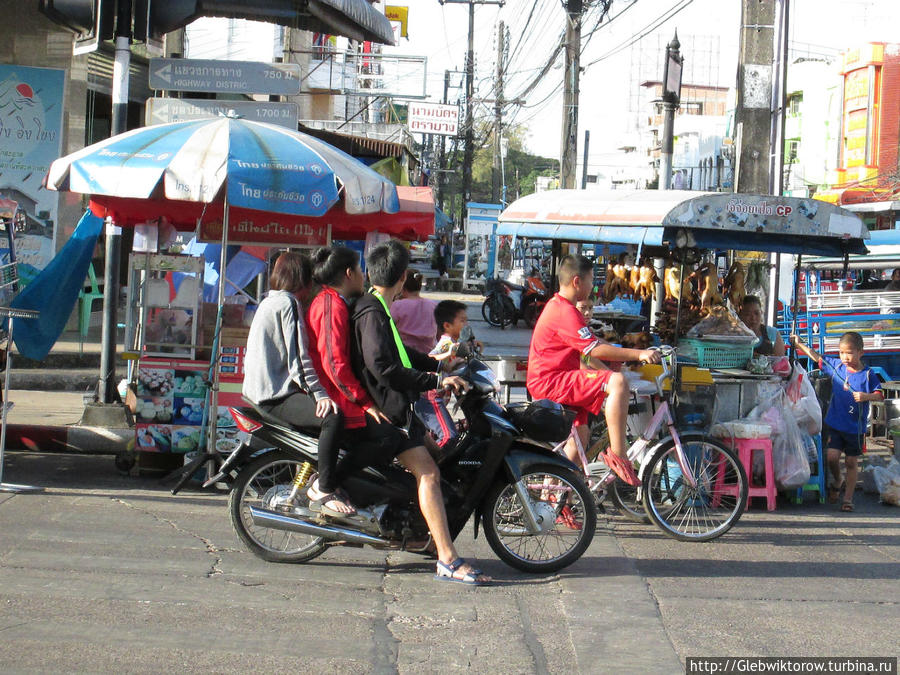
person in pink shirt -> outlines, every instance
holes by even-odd
[[[395,301],[391,306],[391,314],[398,329],[403,343],[425,354],[431,351],[437,338],[437,325],[434,317],[435,301],[421,297],[422,275],[418,273],[410,273],[401,292],[401,299]]]

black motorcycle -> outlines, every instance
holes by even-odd
[[[562,569],[579,558],[591,543],[597,521],[593,498],[576,467],[565,458],[529,441],[560,441],[570,433],[572,413],[546,400],[504,408],[495,399],[500,386],[493,372],[481,361],[473,358],[458,372],[471,386],[456,399],[465,419],[459,438],[439,461],[443,493],[451,535],[455,539],[473,514],[475,538],[481,521],[490,547],[507,564],[524,572],[547,573]],[[244,438],[207,484],[230,482],[229,512],[235,532],[252,553],[271,562],[306,562],[334,545],[363,545],[428,554],[429,530],[417,506],[415,477],[397,465],[367,467],[347,477],[342,485],[357,508],[357,515],[341,519],[327,518],[309,510],[306,489],[317,462],[317,440],[311,435],[251,406],[231,409],[231,413]]]
[[[548,300],[548,292],[538,272],[535,268],[529,277],[525,279],[524,285],[515,284],[499,278],[489,279],[485,282],[484,294],[485,298],[481,309],[483,318],[489,325],[503,329],[510,324],[515,327],[521,318],[529,328],[534,328],[541,313]]]

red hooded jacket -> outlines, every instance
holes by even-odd
[[[307,328],[313,362],[317,372],[321,374],[321,384],[338,406],[344,416],[345,428],[358,428],[366,426],[365,409],[374,406],[372,398],[358,380],[351,367],[350,342],[352,331],[349,308],[345,300],[331,287],[323,287],[321,291],[313,300],[307,314]]]

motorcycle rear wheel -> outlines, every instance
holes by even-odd
[[[324,538],[254,525],[249,510],[250,506],[290,512],[290,507],[283,499],[291,492],[293,481],[304,462],[293,455],[280,451],[272,451],[258,458],[243,468],[236,479],[229,497],[229,510],[232,527],[239,538],[254,555],[270,562],[299,563],[309,561],[324,552],[326,546]],[[290,505],[302,508],[309,505],[304,488]]]
[[[513,482],[497,482],[489,491],[483,504],[482,518],[486,539],[498,557],[512,567],[530,573],[552,573],[574,563],[590,545],[596,528],[596,511],[593,496],[579,475],[566,469],[549,465],[533,467],[522,479],[532,502],[541,515],[555,520],[539,533],[534,535],[527,531],[523,508]]]
[[[490,325],[494,327],[503,327],[505,318],[505,310],[502,302],[499,296],[492,295],[485,299],[482,305],[482,315],[485,321]]]

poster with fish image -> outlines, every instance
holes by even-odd
[[[0,198],[16,201],[19,207],[15,216],[16,250],[20,278],[25,284],[55,256],[55,223],[57,219],[58,193],[41,189],[41,183],[52,161],[60,156],[62,147],[62,131],[65,70],[0,64]],[[0,245],[0,263],[8,262],[9,251],[4,240]]]

